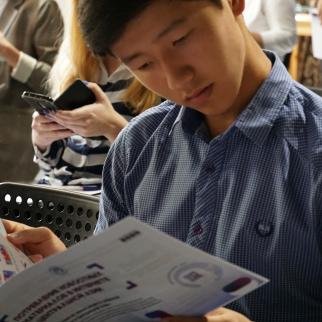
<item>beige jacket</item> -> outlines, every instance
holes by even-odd
[[[23,65],[19,66],[20,75],[18,80],[12,77],[12,71],[6,63],[0,57],[0,181],[30,181],[34,176],[37,169],[33,163],[33,152],[31,142],[31,115],[33,111],[20,97],[24,90],[45,93],[45,84],[52,64],[59,47],[63,31],[63,20],[57,3],[52,0],[8,0],[0,19],[0,30],[11,43],[33,61],[32,68]]]
[[[0,101],[1,105],[19,105],[23,104],[20,98],[21,92],[24,90],[43,92],[48,73],[51,67],[60,44],[60,40],[59,35],[62,36],[63,26],[62,18],[57,3],[52,0],[9,0],[0,18],[0,29],[8,40],[16,47],[24,53],[38,60],[29,78],[23,83],[12,78],[9,66],[2,60],[0,63]]]

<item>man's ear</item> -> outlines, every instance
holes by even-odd
[[[244,10],[245,6],[245,0],[228,0],[228,2],[235,16],[238,16],[242,14]]]

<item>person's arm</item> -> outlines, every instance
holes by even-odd
[[[17,80],[26,84],[35,91],[42,92],[50,70],[58,50],[60,44],[60,40],[63,33],[63,21],[58,4],[54,1],[43,1],[42,5],[39,9],[37,13],[32,35],[30,35],[35,52],[35,57],[33,57],[21,51],[20,51],[17,63],[13,66],[12,77]]]
[[[32,141],[34,148],[35,154],[34,158],[34,162],[38,164],[39,167],[45,171],[49,171],[57,166],[61,159],[66,147],[66,138],[72,135],[74,133],[69,130],[53,121],[48,117],[41,115],[37,112],[34,112],[32,118]]]
[[[206,316],[202,317],[174,317],[162,319],[162,322],[251,322],[250,320],[243,315],[237,312],[224,308],[219,308],[207,314]]]
[[[62,241],[49,229],[45,227],[33,228],[24,224],[16,222],[2,219],[3,223],[8,234],[7,238],[11,242],[17,247],[19,247],[23,252],[29,256],[35,261],[37,261],[41,259],[55,254],[64,251],[66,248]]]
[[[262,42],[262,47],[271,50],[275,51],[279,56],[283,56],[288,53],[291,52],[296,42],[296,32],[295,9],[295,5],[294,0],[272,0],[268,1],[263,1],[263,8],[266,19],[269,26],[269,31],[261,32],[260,35]]]
[[[0,32],[0,55],[8,64],[12,68],[13,68],[17,65],[19,58],[20,52],[13,44],[9,42],[3,34],[4,33]]]
[[[102,176],[102,191],[100,201],[100,208],[98,221],[94,233],[97,234],[107,229],[111,225],[115,223],[129,215],[133,214],[133,211],[129,210],[127,206],[128,202],[125,190],[126,170],[128,166],[128,151],[126,142],[127,128],[120,133],[120,134],[112,145],[107,156],[104,166]]]

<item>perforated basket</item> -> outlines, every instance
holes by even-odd
[[[13,183],[0,183],[0,217],[3,218],[23,223],[33,227],[45,226],[51,229],[64,242],[67,247],[92,235],[94,229],[98,218],[99,198],[80,193],[66,191],[46,186],[38,185],[32,185]]]

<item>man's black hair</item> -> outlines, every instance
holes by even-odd
[[[141,13],[154,1],[162,1],[160,0],[79,0],[78,9],[78,16],[80,27],[86,42],[93,52],[98,55],[104,56],[108,53],[111,53],[110,48],[121,36],[129,22],[135,18]],[[221,0],[211,0],[214,4],[221,6]],[[180,0],[183,1],[192,1],[190,0]],[[201,0],[193,0],[197,2]]]

